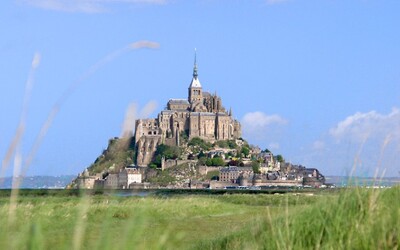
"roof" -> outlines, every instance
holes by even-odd
[[[213,116],[217,115],[215,113],[207,112],[191,112],[191,115],[204,116]]]
[[[230,172],[239,171],[239,168],[235,166],[231,166],[223,168],[219,171],[222,172]]]
[[[197,76],[194,76],[192,79],[191,83],[189,87],[190,88],[202,88],[202,87],[199,80]]]
[[[168,110],[162,110],[161,113],[164,114],[172,114],[176,111]]]
[[[189,100],[183,99],[171,99],[167,102],[170,104],[182,104],[189,105],[191,104],[187,101]]]

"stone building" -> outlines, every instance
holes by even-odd
[[[122,169],[117,173],[110,173],[103,179],[97,181],[99,182],[95,184],[97,188],[116,189],[128,189],[130,188],[132,184],[138,184],[142,183],[142,175],[138,169],[130,167],[126,167]]]
[[[219,140],[237,139],[241,137],[241,126],[239,122],[233,118],[231,109],[228,111],[223,107],[221,98],[216,93],[214,94],[204,91],[198,77],[196,58],[195,60],[192,79],[188,89],[188,99],[170,99],[166,105],[166,109],[161,111],[155,119],[142,119],[136,120],[135,129],[135,140],[137,147],[137,157],[136,161],[138,166],[147,166],[151,161],[158,145],[163,144],[180,146],[181,137],[184,135],[190,139],[195,137],[199,137],[207,141],[212,142]]]
[[[242,179],[247,177],[248,178],[252,173],[253,175],[253,171],[251,167],[244,167],[228,166],[230,167],[225,167],[220,169],[219,177],[219,181],[224,182],[239,183],[240,179],[239,177],[242,177]]]
[[[132,183],[136,184],[137,183],[142,183],[142,175],[138,170],[137,168],[131,168],[126,167],[126,168],[121,169],[119,173],[118,174],[118,184],[119,188],[126,189],[128,189]]]
[[[91,189],[93,188],[96,181],[97,180],[101,178],[101,174],[97,174],[92,176],[90,175],[88,169],[86,169],[81,173],[79,174],[76,180],[77,186],[78,188],[83,189]]]
[[[104,188],[109,189],[117,189],[118,187],[119,182],[118,178],[118,174],[116,173],[110,173],[105,179],[104,184]]]

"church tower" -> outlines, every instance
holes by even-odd
[[[188,100],[190,104],[198,103],[200,102],[201,103],[203,99],[202,92],[202,87],[198,78],[197,66],[196,53],[195,51],[195,56],[193,73],[193,77],[190,85],[188,91]]]

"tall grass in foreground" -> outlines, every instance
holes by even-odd
[[[291,213],[277,218],[270,216],[245,229],[218,239],[203,242],[197,246],[197,249],[399,249],[400,231],[400,186],[384,190],[355,188],[345,190],[336,196],[321,196],[318,202],[297,213]]]
[[[7,224],[7,215],[10,204],[8,198],[0,196],[0,249],[395,249],[399,249],[400,207],[400,186],[383,190],[359,189],[348,189],[338,192],[331,193],[270,195],[242,194],[207,196],[203,195],[184,195],[165,197],[117,197],[102,195],[76,197],[63,194],[51,196],[33,196],[25,195],[18,198],[13,225]]]
[[[258,200],[257,204],[269,198],[265,195],[258,196],[232,196],[221,199],[211,196],[147,197],[117,197],[102,195],[76,197],[76,196],[28,196],[19,196],[16,207],[14,224],[7,226],[7,215],[10,204],[8,197],[0,197],[0,249],[162,249],[186,249],[190,247],[194,247],[197,242],[216,237],[221,237],[229,233],[239,230],[241,226],[250,223],[265,213],[265,206],[250,206],[236,203],[235,198],[242,203],[246,200]]]
[[[25,91],[20,119],[15,133],[7,149],[4,157],[1,162],[0,169],[0,177],[3,177],[9,167],[12,158],[14,158],[14,163],[13,176],[18,177],[25,176],[48,130],[63,104],[69,97],[84,81],[87,78],[93,74],[106,64],[112,61],[117,57],[129,51],[143,48],[154,49],[159,48],[159,43],[143,40],[130,44],[107,55],[93,65],[64,91],[64,93],[57,100],[43,124],[27,156],[23,157],[21,153],[21,142],[25,132],[27,114],[34,80],[34,73],[40,63],[40,54],[36,52],[31,65],[30,72],[25,87]],[[14,249],[14,244],[15,240],[10,240],[13,233],[13,229],[17,228],[18,222],[16,216],[18,206],[17,201],[19,196],[20,178],[14,178],[13,180],[11,193],[7,207],[8,213],[2,211],[3,224],[0,233],[0,240],[7,240],[7,244],[5,249]],[[74,249],[79,249],[82,241],[82,236],[85,231],[86,224],[82,220],[78,220],[74,236]],[[28,248],[38,248],[33,245],[41,235],[37,233],[41,229],[35,224],[33,224],[29,234],[36,235],[34,242],[29,241]],[[80,215],[85,216],[89,205],[86,199],[82,199],[82,204],[80,207]],[[126,130],[132,131],[134,122],[127,123],[130,126],[124,126],[123,135]],[[132,119],[134,121],[134,117],[127,117]],[[0,178],[1,183],[3,178]],[[5,207],[1,207],[3,210]]]

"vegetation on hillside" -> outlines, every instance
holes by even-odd
[[[135,140],[133,136],[129,138],[116,138],[110,139],[108,145],[107,149],[103,151],[101,155],[96,159],[94,163],[90,165],[88,169],[90,174],[94,174],[103,172],[104,170],[117,171],[122,168],[129,165],[134,163],[134,160],[136,156],[135,147]]]
[[[238,146],[235,141],[236,140],[222,140],[215,142],[215,144],[213,145],[217,146],[221,148],[233,149],[237,149],[238,147]]]
[[[217,156],[218,157],[208,158],[206,159],[205,164],[207,166],[225,166],[225,162],[222,158]]]
[[[148,165],[153,168],[159,167],[158,168],[162,167],[161,166],[161,163],[163,156],[165,160],[172,159],[176,159],[181,155],[182,151],[183,150],[179,147],[174,146],[170,146],[163,144],[159,145],[158,145],[154,156],[154,160]]]
[[[205,140],[198,137],[194,137],[189,140],[184,132],[181,132],[181,146],[171,146],[164,144],[158,145],[152,161],[148,166],[154,170],[161,168],[162,159],[168,160],[172,159],[197,160],[197,166],[244,166],[245,158],[251,158],[252,162],[251,165],[256,173],[259,173],[260,164],[255,161],[262,162],[262,159],[251,154],[254,149],[245,141],[241,139],[241,143],[238,144],[236,140],[223,140],[217,141],[212,144]],[[135,139],[133,137],[129,138],[114,138],[109,140],[108,146],[96,160],[88,169],[90,175],[107,172],[112,173],[116,173],[122,168],[135,163],[136,157]],[[169,172],[153,171],[145,180],[152,183],[156,183],[162,186],[166,186],[172,183],[176,183],[176,176],[168,176]],[[198,176],[199,180],[210,179],[203,176]],[[278,159],[283,161],[283,157],[278,154]],[[150,170],[145,172],[147,176]],[[270,151],[266,149],[265,152]]]
[[[194,137],[188,142],[188,146],[192,146],[194,149],[206,151],[210,150],[212,148],[212,144],[198,137]]]

